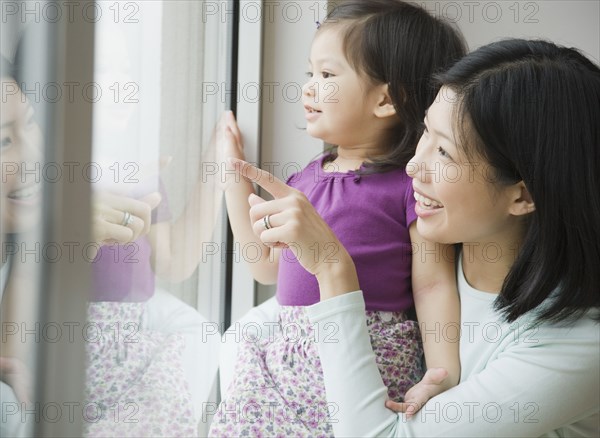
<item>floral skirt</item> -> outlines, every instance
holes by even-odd
[[[87,363],[86,376],[86,404],[84,412],[84,436],[92,437],[196,436],[198,421],[195,415],[188,385],[184,375],[182,356],[185,341],[181,335],[143,329],[145,303],[113,302],[92,302],[88,308],[88,324],[86,348]]]
[[[303,307],[282,306],[278,325],[269,337],[247,337],[242,340],[237,359],[235,377],[212,422],[209,436],[230,437],[248,436],[253,437],[333,437],[331,423],[335,421],[335,406],[327,402],[321,365],[315,340],[325,342],[327,336],[335,335],[322,327],[310,325]],[[423,374],[423,351],[417,322],[408,320],[403,312],[366,311],[367,325],[376,359],[384,383],[387,387],[390,399],[401,400],[407,390],[419,381]]]

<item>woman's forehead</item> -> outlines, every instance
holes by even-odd
[[[440,133],[447,137],[455,130],[456,108],[457,94],[451,89],[447,87],[442,87],[436,96],[435,100],[426,111],[426,119],[428,123],[435,124]]]

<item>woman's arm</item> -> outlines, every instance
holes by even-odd
[[[592,320],[580,320],[574,328],[560,328],[544,331],[519,332],[519,327],[507,337],[515,340],[507,349],[499,348],[497,355],[478,372],[472,374],[457,386],[433,398],[410,420],[385,408],[386,390],[379,376],[366,327],[362,294],[358,292],[323,301],[309,308],[308,313],[311,323],[336,328],[336,336],[317,342],[324,374],[328,402],[335,410],[332,424],[336,436],[448,436],[475,437],[488,436],[492,430],[495,436],[539,436],[597,413],[600,405],[598,330]]]
[[[274,228],[260,233],[261,239],[274,245],[288,245],[305,269],[317,276],[321,289],[321,302],[308,308],[308,316],[327,336],[321,336],[317,345],[324,374],[327,397],[332,416],[331,421],[336,436],[477,436],[540,436],[588,417],[589,429],[573,428],[567,433],[592,436],[597,433],[597,416],[600,409],[600,332],[592,319],[582,318],[572,327],[525,327],[521,324],[502,325],[502,343],[469,344],[469,335],[462,333],[461,347],[478,349],[472,356],[477,363],[465,364],[473,371],[457,386],[433,398],[410,420],[385,408],[387,391],[380,377],[366,327],[365,306],[361,292],[347,293],[358,289],[358,282],[352,261],[331,230],[298,191],[289,187],[270,174],[238,160],[235,167],[241,174],[252,179],[272,194],[276,200],[254,204],[250,212],[256,230],[260,230],[260,219],[269,213]],[[332,241],[340,245],[340,256],[337,263],[326,263],[326,259],[314,259],[315,251],[310,251],[311,245]],[[499,325],[494,321],[488,321],[484,318],[480,321],[461,321],[461,327],[471,328],[488,324]]]
[[[401,417],[384,407],[387,396],[387,389],[382,380],[375,359],[366,325],[365,314],[365,305],[361,291],[357,291],[328,299],[307,308],[307,314],[311,322],[322,331],[334,334],[321,342],[317,342],[324,375],[325,386],[332,424],[336,436],[396,436],[397,423]],[[344,368],[342,373],[339,368]]]

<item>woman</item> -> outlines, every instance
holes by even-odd
[[[309,309],[309,318],[317,325],[334,324],[339,330],[334,340],[317,342],[324,374],[328,401],[335,410],[333,428],[337,436],[482,436],[491,432],[500,436],[597,436],[600,406],[600,364],[598,320],[600,273],[597,268],[600,258],[600,125],[600,69],[576,51],[541,41],[508,40],[485,46],[467,56],[439,78],[442,88],[425,118],[425,131],[407,170],[412,177],[417,200],[418,230],[427,240],[461,244],[457,266],[458,286],[461,298],[461,329],[441,327],[431,336],[460,336],[461,384],[427,402],[411,421],[385,408],[386,392],[377,370],[364,323],[364,303],[352,261],[337,239],[299,193],[272,179],[266,172],[237,164],[243,175],[255,181],[276,196],[274,201],[252,200],[251,217],[263,242],[290,243],[304,267],[318,278],[322,301]],[[429,399],[429,388],[443,382],[444,371],[430,369],[423,384],[401,404],[388,401],[386,406],[402,412]],[[332,243],[339,245],[336,263],[329,263],[310,247]],[[266,230],[260,226],[266,214],[279,226]]]

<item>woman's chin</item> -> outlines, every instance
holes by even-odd
[[[452,244],[457,243],[455,239],[451,239],[447,232],[443,231],[440,226],[430,223],[427,218],[423,218],[419,217],[416,222],[417,226],[417,230],[420,236],[429,241],[444,244]]]

